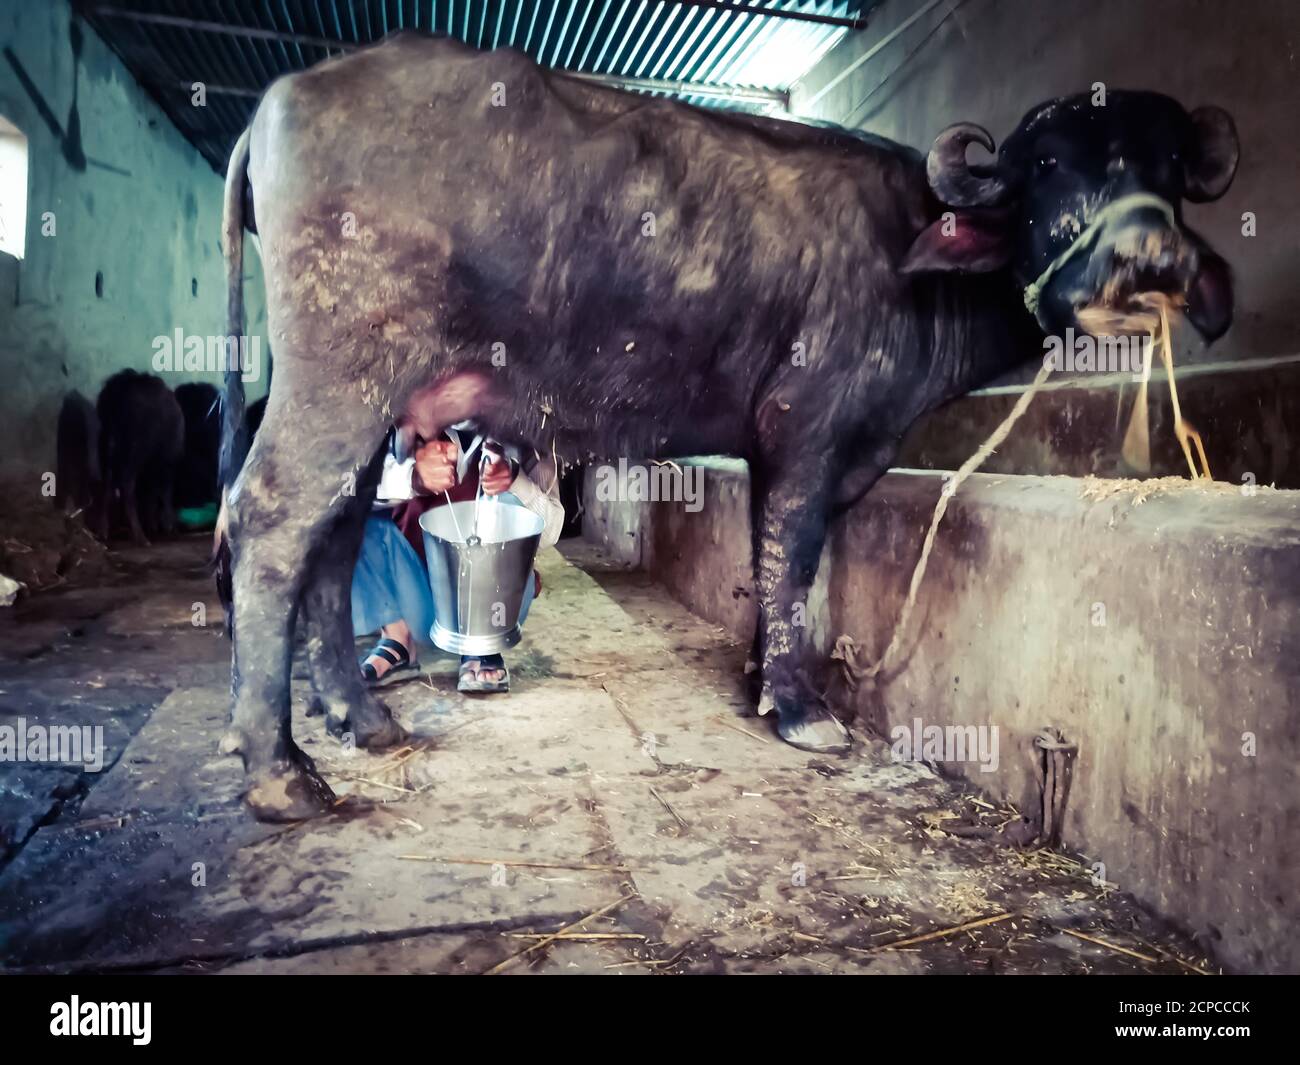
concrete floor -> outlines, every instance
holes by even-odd
[[[511,662],[515,689],[508,697],[458,697],[452,659],[425,654],[430,676],[389,689],[386,698],[415,737],[411,748],[377,755],[345,751],[296,700],[293,732],[343,799],[332,816],[295,826],[260,826],[241,810],[239,761],[216,753],[228,710],[228,650],[203,562],[205,540],[194,538],[148,549],[115,552],[109,576],[47,593],[0,616],[0,719],[104,725],[109,759],[99,774],[21,763],[0,764],[0,961],[4,969],[217,972],[483,972],[505,963],[506,971],[641,973],[732,972],[1002,973],[1179,972],[1214,967],[1197,948],[1065,856],[1018,851],[944,833],[943,824],[1004,822],[1016,815],[918,765],[893,763],[883,742],[861,740],[847,758],[822,759],[786,747],[747,709],[742,684],[743,652],[648,581],[570,540],[540,561],[546,587]],[[541,938],[597,912],[570,936],[514,959]],[[910,945],[906,940],[987,917],[993,922]],[[197,602],[206,602],[210,626],[191,623]]]

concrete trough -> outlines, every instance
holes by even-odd
[[[1142,503],[1122,483],[1039,476],[974,475],[953,499],[942,525],[900,661],[881,691],[851,690],[831,673],[832,700],[892,743],[915,724],[985,728],[984,758],[940,762],[1029,814],[1040,802],[1038,732],[1052,726],[1079,747],[1064,825],[1064,843],[1098,864],[1095,872],[1197,935],[1227,966],[1244,971],[1292,972],[1300,969],[1295,857],[1286,848],[1300,821],[1300,729],[1293,708],[1300,704],[1300,492],[1175,485],[1163,481]],[[743,465],[725,460],[687,460],[704,466],[702,507],[598,498],[595,471],[587,471],[584,532],[623,559],[646,567],[689,607],[748,642],[755,618],[750,561],[748,481]],[[807,613],[816,645],[824,654],[848,634],[871,662],[889,642],[944,476],[935,472],[894,470],[833,528]]]
[[[1124,437],[1139,388],[1131,374],[1056,374],[1027,410],[1014,432],[983,466],[984,472],[1079,476],[1128,477],[1188,476],[1188,465],[1174,435],[1172,406],[1164,370],[1155,368],[1149,388],[1150,470],[1135,470],[1125,462],[1116,443]],[[1213,478],[1233,484],[1300,488],[1300,451],[1294,427],[1300,425],[1300,355],[1178,367],[1177,383],[1183,416],[1201,433]],[[1006,381],[962,396],[921,418],[904,436],[898,465],[926,469],[954,469],[1005,419],[1025,385]]]

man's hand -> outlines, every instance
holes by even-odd
[[[515,477],[510,461],[503,457],[499,456],[483,469],[481,476],[481,484],[484,494],[491,496],[495,496],[510,489]]]
[[[446,492],[457,483],[456,468],[457,446],[449,440],[427,442],[416,451],[413,478],[413,488],[418,494],[433,494]]]

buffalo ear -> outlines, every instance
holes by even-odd
[[[955,211],[949,210],[923,231],[912,244],[900,268],[904,274],[952,271],[978,273],[995,271],[1007,265],[1011,258],[1009,213],[1005,211]]]
[[[1240,157],[1240,144],[1233,119],[1225,110],[1211,105],[1195,109],[1190,116],[1196,136],[1191,156],[1187,161],[1185,178],[1186,198],[1193,202],[1209,202],[1217,199],[1225,193],[1233,180]]]

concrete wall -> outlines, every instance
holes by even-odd
[[[1187,217],[1233,264],[1239,285],[1236,326],[1214,347],[1215,358],[1288,354],[1300,351],[1300,300],[1296,300],[1296,279],[1300,274],[1300,218],[1295,199],[1300,150],[1296,116],[1300,113],[1300,5],[1291,0],[1007,0],[946,0],[815,103],[818,91],[925,3],[921,0],[884,0],[864,32],[850,36],[805,77],[791,100],[794,113],[867,129],[925,151],[943,127],[963,119],[985,125],[999,142],[1031,106],[1051,97],[1083,91],[1099,80],[1110,87],[1165,91],[1190,107],[1211,102],[1227,108],[1236,119],[1243,147],[1242,162],[1232,190],[1216,204],[1189,207]],[[1249,239],[1240,232],[1243,211],[1256,212],[1259,235]],[[957,11],[925,40],[952,7]]]
[[[832,675],[831,702],[882,737],[898,725],[985,726],[997,729],[1000,764],[988,774],[970,760],[944,766],[1030,814],[1037,804],[1035,735],[1049,725],[1080,745],[1063,833],[1065,844],[1104,864],[1104,877],[1194,933],[1222,962],[1241,971],[1300,971],[1300,914],[1295,847],[1300,817],[1300,738],[1292,709],[1300,703],[1300,670],[1293,650],[1300,610],[1300,493],[1169,486],[1138,506],[1124,492],[1088,500],[1077,478],[974,475],[955,497],[942,525],[899,662],[881,691],[851,691]],[[584,534],[624,553],[635,530],[638,561],[693,611],[726,628],[747,647],[754,625],[747,475],[734,464],[706,463],[702,507],[692,514],[680,503],[602,502],[589,470],[584,499]],[[839,635],[850,635],[873,662],[890,640],[942,481],[938,473],[892,471],[832,529],[808,606],[812,642],[827,655]]]
[[[120,368],[150,369],[154,337],[180,330],[199,337],[225,333],[220,227],[223,181],[138,86],[108,47],[81,22],[80,60],[73,57],[70,6],[64,0],[4,5],[0,12],[0,113],[29,138],[27,250],[21,262],[0,254],[0,425],[4,425],[0,472],[53,470],[55,422],[64,391],[76,388],[93,399],[104,379]],[[246,242],[249,331],[259,334],[266,353],[265,315],[257,256]],[[166,374],[169,385],[196,378],[218,380],[215,374]],[[55,236],[41,235],[44,212],[54,214]],[[249,383],[250,397],[260,395],[265,385]],[[96,294],[96,275],[102,276],[102,297]],[[25,86],[14,65],[24,71],[31,86]]]

